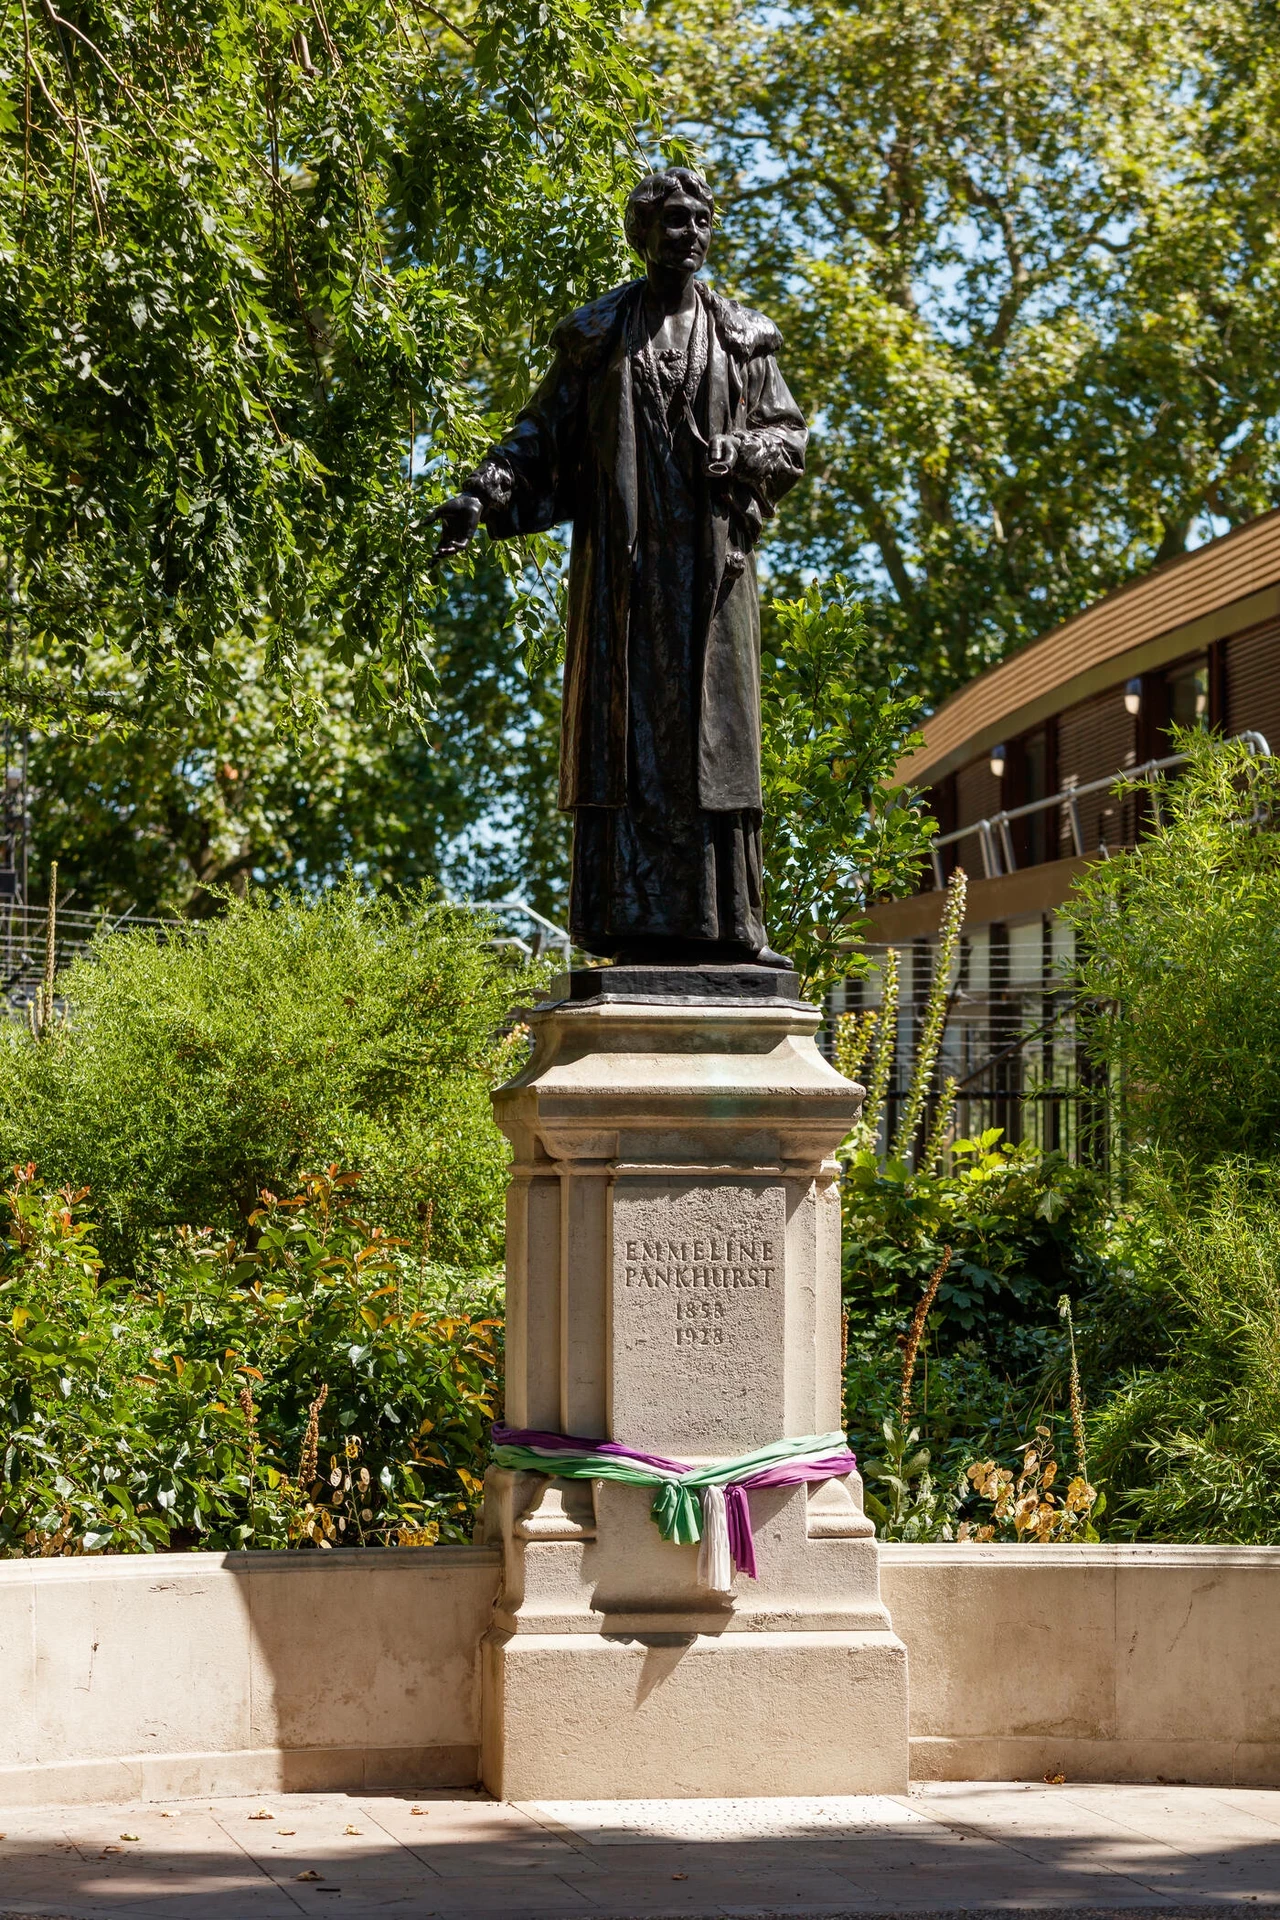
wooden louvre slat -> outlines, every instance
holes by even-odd
[[[1125,655],[1191,623],[1280,584],[1280,510],[1264,516],[1122,588],[978,678],[948,701],[923,727],[924,745],[898,767],[896,777],[912,784],[924,783],[954,764],[968,741],[998,739],[1005,724],[1061,686],[1065,705],[1072,703],[1068,688],[1085,674],[1096,674],[1114,660],[1117,686],[1125,676]]]
[[[1226,694],[1227,730],[1233,734],[1255,729],[1263,734],[1274,752],[1280,753],[1280,624],[1274,624],[1249,634],[1232,637],[1226,648]]]
[[[988,755],[957,772],[957,827],[970,826],[982,819],[991,817],[1003,804],[1000,781],[991,773]],[[981,871],[975,842],[965,841],[962,845],[962,863],[974,872]]]
[[[1135,763],[1135,726],[1118,693],[1108,693],[1066,711],[1058,720],[1059,787],[1063,789],[1106,778]],[[1104,844],[1113,849],[1131,841],[1133,829],[1134,802],[1104,791],[1082,796],[1077,805],[1085,855],[1092,856]],[[1067,857],[1073,850],[1069,819],[1065,811],[1058,825],[1060,857]]]

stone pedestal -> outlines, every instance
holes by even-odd
[[[495,1095],[496,1118],[515,1146],[508,1214],[507,1421],[696,1462],[735,1456],[779,1439],[840,1428],[840,1214],[832,1152],[856,1118],[862,1092],[833,1071],[815,1047],[818,1013],[795,1000],[796,977],[760,969],[611,969],[567,976],[530,1021],[536,1043],[529,1067]],[[843,1794],[907,1789],[906,1656],[880,1599],[876,1546],[857,1479],[750,1493],[760,1579],[737,1576],[732,1597],[697,1586],[697,1548],[664,1543],[649,1516],[652,1492],[608,1483],[575,1483],[492,1469],[486,1493],[486,1536],[504,1547],[504,1585],[484,1651],[483,1778],[505,1799]]]

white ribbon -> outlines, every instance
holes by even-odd
[[[716,1592],[733,1593],[733,1568],[730,1554],[725,1495],[722,1485],[708,1485],[701,1490],[702,1516],[702,1535],[698,1560],[697,1576],[699,1584]]]

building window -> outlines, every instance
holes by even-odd
[[[1167,683],[1168,691],[1168,726],[1186,729],[1207,727],[1209,723],[1209,675],[1207,659],[1202,658],[1195,662],[1181,665],[1170,673]]]

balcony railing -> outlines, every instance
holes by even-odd
[[[1155,818],[1160,819],[1159,775],[1187,761],[1185,753],[1150,759],[1140,765],[1094,781],[1069,786],[1052,795],[1003,811],[936,837],[930,846],[935,884],[941,890],[946,883],[941,850],[975,836],[979,839],[984,878],[996,878],[1018,870],[1011,827],[1017,822],[1058,808],[1066,818],[1075,856],[1083,858],[1086,852],[1078,805],[1080,799],[1096,793],[1113,791],[1118,785],[1150,784]],[[1254,752],[1270,758],[1271,749],[1264,735],[1249,729],[1233,737],[1250,746]]]

